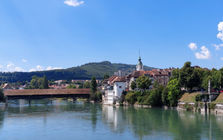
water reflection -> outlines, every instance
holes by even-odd
[[[103,106],[102,109],[102,120],[105,124],[109,126],[110,129],[114,132],[116,132],[123,133],[125,129],[126,123],[125,115],[123,109],[123,108],[116,107],[110,106]]]
[[[223,133],[222,135],[223,129],[223,117],[214,115],[206,116],[195,113],[189,112],[178,112],[175,110],[165,110],[157,108],[158,109],[144,109],[140,108],[136,109],[131,107],[127,108],[115,108],[111,106],[104,106],[102,112],[103,110],[103,122],[108,125],[111,130],[115,132],[124,132],[127,128],[124,126],[128,126],[131,131],[132,131],[134,135],[140,139],[145,139],[151,136],[156,138],[161,137],[167,139],[169,138],[178,140],[181,139],[195,140],[200,139],[222,139]]]
[[[64,99],[46,99],[42,100],[32,100],[31,102],[24,100],[20,100],[10,101],[8,108],[0,107],[0,138],[6,138],[10,136],[2,132],[11,132],[11,130],[16,130],[23,133],[31,128],[37,129],[39,133],[33,132],[28,132],[34,135],[43,135],[42,139],[68,139],[74,137],[81,139],[118,139],[122,138],[127,139],[176,139],[174,140],[185,139],[193,140],[202,139],[212,139],[221,140],[223,136],[223,116],[209,115],[202,115],[197,113],[187,112],[183,111],[179,112],[175,110],[165,110],[158,108],[152,109],[148,109],[128,107],[124,107],[102,106],[98,104],[90,104],[82,102],[75,102]],[[21,135],[20,139],[28,139],[32,137],[23,137]],[[10,135],[12,139],[15,139],[14,135]],[[16,129],[21,127],[22,125],[24,129]]]
[[[4,120],[4,108],[0,107],[0,130],[3,126]]]

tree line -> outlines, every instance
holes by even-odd
[[[26,87],[29,89],[48,89],[49,88],[48,81],[46,77],[46,76],[41,77],[35,76],[33,76],[31,81],[29,85]]]

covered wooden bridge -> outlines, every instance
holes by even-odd
[[[7,99],[31,99],[48,98],[64,97],[79,98],[89,98],[90,96],[90,89],[25,89],[23,90],[4,90],[4,94]]]

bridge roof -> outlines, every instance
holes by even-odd
[[[24,96],[28,95],[26,96],[41,95],[67,95],[84,94],[90,94],[90,89],[26,89],[22,90],[4,90],[4,95],[7,96]]]

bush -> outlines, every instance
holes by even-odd
[[[202,101],[202,96],[203,95],[199,94],[198,95],[197,94],[195,98],[196,102],[198,102]]]
[[[93,93],[92,93],[90,98],[92,98],[90,99],[96,102],[101,102],[102,100],[102,93],[98,91],[99,92]]]
[[[196,94],[195,100],[196,102],[207,101],[209,100],[209,95],[205,94],[198,94],[197,96]]]
[[[133,104],[137,103],[135,102],[141,103],[142,99],[143,93],[140,92],[140,91],[136,91],[134,92],[130,92],[126,94],[125,99],[128,103],[133,105]]]
[[[147,99],[148,104],[152,106],[162,106],[162,95],[163,87],[161,86],[158,87],[152,90],[151,91]]]
[[[120,99],[119,103],[122,104],[123,104],[123,103],[125,100],[125,94],[122,94],[120,98]]]
[[[130,92],[126,94],[125,99],[128,103],[133,105],[137,100],[136,95],[135,97],[135,92]]]
[[[188,111],[189,111],[193,110],[193,106],[192,106],[187,103],[184,105],[184,108]]]
[[[137,96],[137,103],[140,104],[144,104],[145,96]]]
[[[76,85],[75,84],[71,84],[66,88],[71,89],[76,89]]]
[[[216,105],[215,103],[210,103],[209,106],[210,109],[215,109]]]

